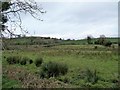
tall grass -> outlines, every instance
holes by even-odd
[[[86,80],[87,82],[91,82],[93,84],[97,83],[97,82],[99,78],[97,74],[97,71],[95,70],[93,71],[89,69],[87,69],[86,72]]]
[[[10,56],[6,58],[6,61],[10,64],[19,64],[19,63],[21,59],[21,57],[19,56]]]
[[[36,67],[40,67],[43,62],[43,58],[39,57],[35,59],[35,63]]]
[[[68,68],[66,64],[61,63],[53,62],[50,61],[50,62],[43,64],[42,69],[42,71],[40,73],[40,77],[44,78],[45,77],[49,78],[52,77],[56,77],[60,75],[64,75],[68,72]]]

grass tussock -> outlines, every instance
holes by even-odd
[[[26,65],[29,61],[29,64],[32,64],[33,63],[32,59],[31,59],[27,57],[15,56],[10,56],[6,58],[6,60],[8,64],[17,64]]]
[[[40,77],[43,78],[58,77],[56,76],[65,75],[68,71],[68,66],[67,65],[62,63],[52,62],[50,60],[50,62],[43,64],[42,69],[40,73]]]
[[[18,64],[20,62],[21,58],[20,56],[10,56],[6,58],[6,60],[8,63],[9,64]]]
[[[35,63],[36,67],[40,67],[43,62],[43,58],[40,57],[35,59]]]

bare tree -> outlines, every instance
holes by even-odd
[[[36,2],[33,0],[9,0],[9,2],[4,2],[4,0],[0,2],[2,7],[0,7],[0,17],[2,17],[0,21],[1,27],[1,35],[2,37],[5,33],[9,33],[12,37],[12,35],[16,36],[16,34],[14,34],[14,32],[16,29],[16,27],[20,29],[21,31],[21,33],[27,33],[29,32],[22,27],[21,13],[28,14],[29,14],[34,18],[38,20],[43,21],[40,16],[42,16],[40,15],[46,13],[46,11],[44,11],[40,4],[38,6],[37,2]],[[7,23],[9,22],[9,24],[10,28],[8,30],[8,26],[5,24]]]

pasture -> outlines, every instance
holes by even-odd
[[[3,79],[3,88],[7,88],[12,87],[16,88],[21,87],[27,88],[30,87],[35,87],[39,88],[44,87],[50,87],[54,88],[58,87],[63,88],[61,87],[68,88],[78,87],[81,88],[91,87],[98,88],[116,88],[119,86],[118,83],[118,47],[116,44],[115,47],[107,47],[100,45],[57,45],[49,47],[45,47],[41,45],[9,45],[10,50],[4,50],[2,55]],[[48,62],[51,61],[59,63],[63,63],[67,65],[68,66],[68,70],[67,74],[58,76],[56,77],[44,78],[40,78],[40,74],[41,68],[43,64]],[[8,58],[10,56],[18,56],[27,57],[33,60],[33,63],[37,57],[41,57],[43,59],[43,63],[40,67],[36,67],[34,63],[25,65],[15,64],[10,65],[6,60],[7,56]]]

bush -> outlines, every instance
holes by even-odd
[[[94,45],[94,49],[97,49],[99,47],[95,46]]]
[[[26,60],[21,60],[20,63],[22,65],[26,65],[27,61],[26,63]]]
[[[42,70],[40,74],[40,77],[43,77],[41,78],[45,77],[49,78],[52,77],[56,77],[60,75],[64,75],[68,72],[68,68],[66,64],[53,62],[50,62],[46,63],[42,66]]]
[[[21,65],[26,65],[28,61],[32,60],[31,59],[27,57],[23,57],[20,62]]]
[[[93,43],[96,44],[100,44],[98,40],[97,40]]]
[[[29,61],[29,64],[32,64],[33,62],[33,60],[31,58]]]
[[[19,64],[21,57],[17,56],[10,56],[6,58],[6,61],[10,64]]]
[[[37,67],[41,66],[41,65],[43,61],[43,59],[39,57],[39,59],[38,57],[35,61],[36,68]]]
[[[104,45],[109,47],[113,44],[112,43],[111,41],[107,41]]]

